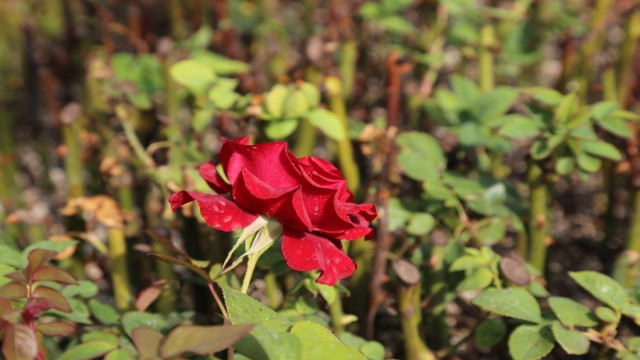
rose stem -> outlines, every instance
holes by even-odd
[[[356,194],[360,186],[360,176],[358,167],[354,159],[354,154],[351,142],[348,136],[337,143],[338,147],[338,153],[339,163],[346,180],[349,190]],[[348,123],[345,103],[343,95],[342,83],[340,79],[334,76],[328,76],[325,80],[325,85],[329,99],[329,104],[330,110],[336,114],[340,120],[346,133],[348,134]]]
[[[347,40],[341,47],[341,52],[339,68],[341,78],[343,82],[343,96],[345,100],[349,100],[353,96],[356,63],[358,56],[358,43],[354,40]]]
[[[302,157],[311,156],[316,142],[317,134],[316,128],[304,117],[300,121],[296,144],[294,150],[295,155],[298,157]],[[320,82],[321,73],[311,65],[306,68],[305,75],[306,81],[307,81],[317,86]]]
[[[530,243],[529,254],[529,262],[542,273],[544,274],[547,248],[549,244],[549,229],[550,229],[548,209],[548,184],[545,178],[545,174],[540,164],[533,160],[529,160],[528,178],[530,193],[529,239]]]
[[[633,193],[633,209],[631,215],[631,226],[627,240],[626,251],[616,262],[614,277],[624,285],[628,287],[635,287],[640,269],[640,261],[637,256],[640,252],[640,172],[638,165],[640,151],[638,141],[638,129],[636,124],[632,124],[632,136],[628,138],[626,147],[627,159],[630,165],[629,176]],[[620,63],[620,83],[619,98],[624,108],[629,108],[635,100],[631,95],[634,83],[638,83],[640,79],[638,75],[634,75],[634,55],[637,49],[637,44],[640,39],[640,8],[637,8],[630,16],[627,23],[627,37],[623,44],[622,57]]]
[[[607,259],[611,259],[613,254],[613,248],[610,240],[616,225],[615,220],[614,209],[616,204],[615,197],[615,191],[620,185],[615,171],[616,163],[608,159],[603,159],[602,163],[603,187],[603,193],[605,193],[604,201],[606,208],[604,219],[604,238],[600,245],[600,258],[603,264],[608,264]],[[602,75],[603,91],[604,99],[608,101],[618,101],[617,91],[616,69],[613,61],[607,61]],[[605,133],[603,136],[608,143],[613,141],[611,134]]]
[[[250,255],[247,264],[247,269],[244,276],[241,288],[241,293],[247,294],[256,265],[260,255],[261,255],[261,251]]]
[[[478,59],[480,72],[478,80],[480,89],[485,93],[493,90],[495,83],[494,58],[493,51],[496,43],[494,27],[489,22],[481,28],[480,37],[480,45]],[[483,147],[478,152],[479,159],[483,156],[488,159],[487,165],[491,170],[493,176],[498,179],[503,178],[507,175],[508,168],[503,165],[502,156],[501,152],[497,151],[487,156]]]
[[[121,311],[129,310],[133,298],[128,277],[127,253],[125,237],[122,227],[112,227],[108,229],[108,244],[109,252],[108,256],[111,269],[111,274],[116,308]]]
[[[597,50],[601,49],[605,38],[608,15],[608,11],[616,11],[616,6],[612,6],[612,0],[596,0],[595,5],[590,17],[589,31],[584,40],[579,52],[580,66],[576,67],[581,71],[577,75],[577,80],[579,84],[577,92],[581,100],[587,103],[589,92],[590,75],[596,72],[590,69],[593,59]]]
[[[398,287],[398,304],[401,324],[405,347],[406,359],[427,360],[431,360],[436,359],[434,355],[424,342],[420,333],[420,324],[422,320],[421,299],[421,278],[419,270],[409,262],[404,260],[400,260],[393,264],[401,284]],[[400,264],[404,266],[397,266]]]
[[[265,291],[267,296],[268,302],[268,306],[273,309],[279,308],[281,301],[281,295],[279,291],[276,275],[269,271],[264,277],[265,285]]]
[[[377,246],[374,258],[371,278],[369,286],[370,300],[366,321],[367,325],[367,338],[372,339],[375,332],[374,325],[375,316],[378,308],[385,298],[382,287],[386,275],[387,259],[394,237],[388,231],[388,203],[391,196],[392,179],[397,178],[396,167],[396,150],[394,144],[396,138],[390,138],[390,148],[387,155],[384,170],[379,181],[379,186],[377,206],[378,211]],[[386,91],[387,95],[387,134],[395,134],[398,130],[401,95],[401,76],[406,73],[412,68],[410,64],[405,63],[395,51],[387,57],[387,66],[388,82]]]
[[[185,31],[185,23],[183,17],[183,12],[181,8],[182,0],[169,0],[169,6],[168,6],[172,38],[176,40],[184,39]]]
[[[329,306],[329,311],[332,325],[334,333],[337,335],[341,334],[345,329],[343,321],[343,315],[344,315],[342,307],[342,303],[340,295],[336,290],[336,296],[333,302]]]
[[[70,199],[82,196],[83,194],[83,169],[80,139],[80,132],[82,125],[82,121],[81,117],[76,119],[71,119],[70,123],[62,123],[62,129],[64,142],[66,146],[65,161],[65,169],[67,176],[69,196]]]
[[[166,315],[176,310],[176,300],[177,300],[175,275],[172,268],[171,264],[160,260],[156,258],[155,263],[156,273],[159,279],[165,279],[166,283],[156,302],[156,307],[159,312]],[[147,220],[147,225],[150,229],[161,225],[162,211],[165,200],[157,186],[151,186],[147,194],[144,209]],[[154,253],[165,255],[173,255],[157,241],[152,241],[152,249]]]

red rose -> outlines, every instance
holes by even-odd
[[[295,270],[304,271],[319,269],[322,273],[316,282],[333,286],[337,280],[350,276],[357,266],[342,250],[339,239],[353,240],[363,237],[370,239],[374,234],[368,223],[376,217],[375,207],[371,204],[355,204],[340,171],[327,161],[315,157],[297,158],[290,153],[285,142],[276,142],[253,145],[248,145],[248,138],[242,138],[235,141],[225,141],[220,153],[220,161],[230,183],[224,181],[211,162],[203,164],[199,169],[200,174],[218,194],[231,193],[227,196],[183,191],[172,194],[169,200],[174,211],[182,205],[194,200],[198,203],[202,216],[209,225],[218,230],[231,231],[248,226],[261,214],[279,221],[283,227],[282,253],[287,265]]]

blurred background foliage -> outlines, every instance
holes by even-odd
[[[621,303],[636,304],[640,263],[640,181],[637,132],[640,102],[640,5],[637,0],[412,0],[350,1],[328,0],[3,0],[0,4],[0,255],[4,275],[26,264],[9,259],[37,246],[65,252],[57,264],[77,277],[96,283],[98,299],[122,312],[131,311],[137,292],[164,278],[154,310],[174,316],[156,330],[164,331],[195,313],[195,323],[221,323],[208,291],[236,237],[208,230],[192,207],[174,215],[165,200],[178,189],[210,191],[198,175],[197,166],[218,156],[221,139],[248,136],[255,142],[285,140],[297,156],[317,155],[338,165],[358,201],[377,204],[376,240],[344,244],[359,266],[355,274],[334,290],[318,289],[309,276],[289,273],[276,249],[268,251],[258,264],[259,272],[250,294],[291,320],[310,319],[343,334],[340,340],[371,358],[396,357],[505,358],[508,349],[514,358],[537,358],[551,352],[557,358],[571,354],[636,356],[638,311]],[[488,311],[532,323],[518,326],[481,312],[470,300],[482,289],[508,291],[510,296],[533,301],[538,315],[507,312],[487,296],[473,302]],[[594,309],[595,303],[579,286],[610,307],[597,314],[602,328],[589,321],[574,323],[561,317],[563,300],[549,300],[549,294],[569,297]],[[594,270],[611,275],[631,297],[609,303],[597,294],[609,283],[590,274],[566,275],[579,270]],[[71,320],[81,324],[101,302],[74,301],[80,314]],[[236,288],[242,265],[223,281]],[[52,354],[61,353],[65,344],[51,342]],[[575,336],[573,325],[591,328]],[[418,281],[410,277],[413,268],[418,269]],[[548,315],[540,318],[539,302]],[[589,349],[589,340],[601,345]]]

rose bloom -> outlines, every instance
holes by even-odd
[[[203,164],[199,169],[200,174],[218,195],[184,191],[175,192],[169,199],[174,211],[182,205],[195,200],[198,204],[202,215],[207,224],[218,230],[229,232],[248,226],[262,214],[280,222],[283,228],[282,243],[282,254],[288,266],[297,271],[321,270],[317,283],[333,285],[340,279],[348,277],[354,272],[356,265],[342,250],[340,239],[353,240],[363,237],[370,239],[374,234],[368,223],[377,217],[374,204],[356,204],[339,170],[329,162],[315,157],[297,158],[287,150],[286,142],[275,142],[251,145],[246,137],[233,141],[225,140],[220,152],[220,160],[229,183],[225,182],[211,162]]]

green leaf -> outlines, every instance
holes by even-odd
[[[106,342],[111,344],[114,348],[118,346],[118,338],[113,334],[106,331],[92,331],[82,335],[81,338],[82,342],[85,343],[93,341],[101,341]]]
[[[238,80],[232,79],[220,78],[215,84],[213,88],[209,91],[208,96],[209,100],[211,100],[216,108],[224,110],[230,109],[240,97],[240,95],[234,91],[238,83]]]
[[[178,62],[170,67],[170,71],[171,77],[179,84],[184,86],[197,93],[200,93],[213,83],[216,78],[215,73],[209,68],[194,60],[189,59]]]
[[[410,216],[408,225],[406,230],[409,234],[414,235],[426,235],[432,231],[435,225],[435,221],[434,217],[430,214],[426,213],[415,213]]]
[[[562,123],[567,123],[570,119],[577,109],[578,105],[578,101],[577,97],[574,92],[565,96],[562,100],[555,112],[554,117],[555,121]]]
[[[106,325],[114,326],[119,324],[120,315],[116,309],[109,305],[102,303],[95,299],[91,299],[88,304],[92,314],[97,320]]]
[[[540,102],[545,104],[554,106],[560,104],[563,98],[562,94],[554,89],[541,87],[531,87],[524,90],[535,99]]]
[[[396,143],[400,148],[400,152],[398,156],[398,161],[406,174],[410,177],[416,180],[433,180],[438,178],[441,172],[446,166],[446,160],[444,153],[437,140],[428,134],[420,132],[405,132],[397,138]]]
[[[61,292],[64,296],[68,298],[76,296],[79,296],[86,299],[94,297],[98,293],[98,289],[97,285],[93,282],[85,280],[80,280],[77,284],[73,285],[69,285],[63,288]]]
[[[566,157],[562,157],[557,160],[555,164],[555,169],[558,174],[562,175],[566,175],[570,173],[574,168],[575,164],[575,161],[573,157],[567,156]]]
[[[475,330],[475,345],[480,349],[488,348],[498,343],[503,339],[506,334],[507,329],[505,324],[503,320],[499,318],[485,320],[479,324]]]
[[[506,113],[514,103],[517,98],[519,93],[517,89],[505,86],[500,86],[480,96],[474,109],[479,109],[478,117],[481,123],[485,123],[492,120],[497,117]]]
[[[76,346],[68,350],[62,354],[56,359],[60,360],[87,360],[97,358],[107,353],[115,348],[113,344],[103,341],[90,341],[92,342],[83,343]]]
[[[307,112],[305,116],[313,126],[318,128],[326,135],[332,139],[338,141],[344,140],[346,137],[346,131],[341,121],[336,114],[324,108],[317,108]]]
[[[388,16],[377,20],[380,27],[389,32],[399,35],[409,35],[417,31],[414,25],[400,16]]]
[[[578,284],[592,295],[604,303],[617,310],[621,310],[628,301],[628,297],[625,291],[621,285],[613,279],[603,274],[593,271],[582,271],[580,272],[570,272],[569,274]]]
[[[303,344],[304,354],[304,359],[310,360],[342,359],[346,360],[353,359],[366,359],[366,357],[356,350],[345,345],[328,330],[321,325],[306,321],[302,321],[296,323],[291,330],[291,334],[297,335]]]
[[[491,270],[485,267],[475,269],[471,274],[467,276],[457,285],[456,290],[461,291],[475,290],[484,288],[491,284],[494,276]]]
[[[249,296],[228,286],[222,285],[225,301],[229,315],[233,324],[259,324],[273,330],[286,331],[294,324],[271,309]]]
[[[487,311],[498,314],[536,323],[542,321],[540,308],[534,297],[525,290],[517,288],[499,289],[498,290],[492,289],[482,292],[473,299],[472,303]]]
[[[616,161],[621,161],[622,157],[618,149],[614,146],[606,142],[602,141],[584,141],[582,146],[585,152],[594,155]]]
[[[15,268],[23,268],[27,266],[28,262],[25,255],[24,258],[19,252],[11,247],[4,245],[0,244],[0,264],[4,264],[9,265]]]
[[[368,359],[373,360],[383,360],[385,357],[385,350],[383,345],[378,342],[374,341],[369,341],[359,348],[363,355],[365,355]]]
[[[299,120],[297,119],[285,119],[275,121],[267,122],[265,126],[265,133],[269,138],[278,140],[279,139],[283,139],[290,135],[295,131],[298,126]]]
[[[224,349],[230,346],[241,338],[247,335],[255,326],[250,324],[246,325],[194,326],[196,325],[185,325],[174,328],[167,336],[164,340],[160,348],[160,356],[163,358],[171,358],[186,353],[194,353],[200,355],[208,355]]]
[[[287,319],[256,300],[226,285],[222,285],[225,301],[232,324],[259,324],[256,328],[247,336],[234,345],[235,350],[252,359],[302,359],[302,344],[298,338],[287,331],[293,324]]]
[[[528,117],[520,115],[510,115],[509,119],[501,129],[500,128],[499,134],[510,138],[525,138],[537,136],[540,132],[540,131],[535,121]]]
[[[611,309],[607,307],[604,306],[600,306],[596,308],[595,312],[597,317],[602,321],[612,323],[617,322],[618,318],[615,312]]]
[[[277,119],[281,118],[283,114],[283,109],[285,101],[290,91],[290,90],[287,86],[280,84],[276,84],[265,96],[265,104],[267,112],[272,116]]]
[[[388,231],[393,232],[398,229],[403,228],[410,218],[411,214],[402,204],[398,198],[394,197],[389,199],[388,208],[388,216],[389,220],[388,227]]]
[[[472,107],[480,96],[481,92],[478,86],[474,82],[467,78],[456,74],[451,76],[451,83],[452,89],[456,96],[458,100],[468,108]]]
[[[595,172],[599,170],[601,165],[601,161],[599,158],[595,157],[583,152],[584,153],[579,153],[577,157],[577,161],[579,168],[587,172],[591,172],[591,173]]]
[[[308,82],[303,82],[299,87],[299,91],[301,91],[305,96],[309,105],[309,107],[314,108],[318,106],[320,102],[320,93],[317,87],[313,84]]]
[[[457,130],[457,135],[462,146],[471,147],[479,145],[484,142],[484,136],[483,129],[480,124],[475,122],[468,121],[462,123]]]
[[[530,155],[531,153],[533,159],[538,160],[544,159],[549,156],[554,149],[565,139],[560,136],[552,136],[547,139],[537,139],[533,144],[530,150]]]
[[[553,334],[556,340],[567,353],[573,355],[581,355],[587,353],[590,345],[589,340],[586,335],[579,331],[566,329],[558,322],[554,321],[551,328],[552,328]]]
[[[597,122],[598,125],[608,132],[612,134],[623,138],[627,138],[633,135],[632,129],[628,121],[614,116],[611,116]]]
[[[309,104],[305,94],[300,91],[296,90],[291,90],[288,94],[285,99],[283,105],[282,114],[282,118],[296,119],[304,115],[309,109]]]
[[[144,312],[133,311],[125,313],[122,317],[122,324],[126,333],[130,336],[134,328],[143,327],[151,329],[162,332],[168,328],[168,324],[162,316],[157,314],[148,313]]]
[[[458,258],[450,265],[449,270],[452,271],[468,270],[475,269],[481,267],[486,267],[490,265],[483,257],[471,255],[465,255]]]
[[[592,116],[595,121],[599,122],[605,119],[615,112],[619,107],[619,103],[616,101],[604,101],[596,104],[592,107],[590,111]]]
[[[212,70],[216,74],[223,76],[248,72],[250,69],[250,65],[240,61],[234,60],[219,54],[206,51],[197,51],[192,54],[192,59]]]
[[[113,350],[108,353],[105,357],[104,360],[132,360],[134,359],[131,354],[127,349],[116,349],[118,350]]]
[[[591,327],[597,325],[597,320],[593,313],[585,306],[571,299],[563,297],[558,297],[554,296],[549,298],[548,301],[551,308],[558,319],[565,325],[570,327],[577,326]]]
[[[548,327],[537,325],[520,325],[510,335],[508,343],[509,351],[514,359],[515,360],[533,360],[540,359],[550,353],[554,346],[554,339],[552,334]]]
[[[484,219],[477,223],[475,234],[475,236],[479,242],[483,245],[492,245],[496,243],[502,239],[505,235],[506,231],[506,225],[504,220],[496,217]]]

